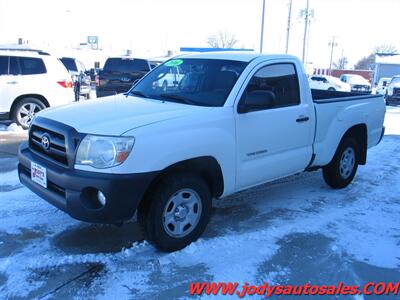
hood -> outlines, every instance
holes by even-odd
[[[395,82],[390,84],[389,86],[393,88],[399,88],[400,86],[400,80],[399,82]]]
[[[149,99],[134,97],[121,94],[113,96],[79,102],[63,106],[47,109],[39,113],[39,116],[60,122],[75,128],[78,132],[91,134],[108,135],[121,135],[127,131],[147,125],[185,116],[194,113],[209,110],[213,108],[207,107],[195,106]]]

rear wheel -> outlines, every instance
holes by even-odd
[[[194,241],[203,233],[210,218],[211,210],[211,196],[209,188],[203,178],[195,174],[186,172],[182,172],[169,175],[162,179],[146,198],[142,202],[138,209],[138,221],[144,235],[145,239],[154,245],[160,250],[170,252],[182,249],[189,244]]]
[[[27,129],[32,121],[32,120],[36,113],[46,108],[46,105],[40,100],[36,98],[28,97],[29,98],[24,98],[17,103],[13,111],[12,116],[13,120],[24,129]]]
[[[328,91],[336,91],[336,89],[332,87],[330,87],[329,86]]]
[[[337,189],[345,187],[350,184],[354,177],[356,173],[358,167],[358,163],[359,151],[358,145],[355,139],[351,137],[345,137],[340,144],[330,164],[323,168],[323,177],[326,183],[333,188]]]

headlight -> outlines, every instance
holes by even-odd
[[[75,161],[75,164],[80,165],[88,165],[100,169],[114,167],[124,162],[131,151],[134,144],[134,137],[117,137],[103,136],[87,135],[81,142],[78,149]]]

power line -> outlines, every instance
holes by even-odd
[[[329,71],[330,75],[332,73],[332,69],[333,57],[334,47],[338,46],[336,41],[335,42],[336,36],[332,36],[332,41],[327,45],[331,46],[331,51],[330,60]]]
[[[263,0],[262,16],[261,25],[261,29],[260,46],[260,53],[262,53],[263,49],[263,41],[264,29],[264,25],[265,9],[265,0]]]
[[[291,24],[291,18],[292,4],[292,0],[289,0],[289,4],[288,19],[287,27],[286,44],[285,51],[286,55],[288,53],[289,43],[290,30]]]
[[[303,17],[304,17],[304,29],[303,44],[303,48],[302,59],[303,63],[305,63],[306,57],[306,50],[308,37],[309,31],[309,27],[311,22],[314,17],[314,11],[312,8],[310,11],[309,6],[309,0],[307,0],[306,4],[306,8],[300,11],[300,16]]]

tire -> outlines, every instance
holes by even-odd
[[[18,102],[13,110],[12,115],[12,120],[14,121],[20,126],[25,129],[29,128],[29,126],[35,114],[40,111],[46,108],[46,105],[40,100],[36,98],[31,97],[27,97],[22,99]]]
[[[210,189],[204,179],[198,175],[188,172],[181,172],[168,175],[160,180],[156,186],[151,191],[148,196],[143,199],[138,209],[138,222],[145,239],[161,251],[170,252],[180,250],[199,238],[205,229],[210,219],[212,204]]]
[[[336,89],[332,87],[330,87],[329,86],[328,91],[336,91]]]
[[[327,166],[323,167],[323,177],[326,183],[330,186],[335,189],[340,189],[345,187],[349,185],[353,179],[356,173],[358,167],[359,155],[359,148],[357,143],[355,139],[351,137],[345,137],[341,142],[331,162]]]

